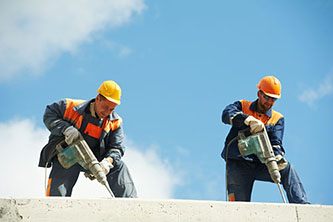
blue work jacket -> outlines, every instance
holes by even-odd
[[[99,161],[103,158],[108,157],[112,157],[114,160],[114,165],[116,166],[125,152],[124,137],[122,126],[122,119],[116,112],[112,112],[108,118],[106,118],[96,125],[96,118],[94,123],[89,110],[89,106],[91,102],[94,102],[94,99],[88,101],[68,99],[64,99],[47,106],[43,118],[44,123],[51,133],[49,137],[49,142],[44,147],[41,152],[39,164],[40,167],[45,167],[46,163],[49,163],[56,154],[55,146],[64,139],[63,131],[71,125],[79,130],[91,148]]]
[[[254,154],[244,157],[240,153],[238,147],[238,140],[233,138],[238,137],[238,131],[245,129],[250,127],[244,124],[244,120],[250,115],[260,120],[265,124],[266,130],[273,148],[274,153],[275,155],[279,154],[284,155],[284,149],[282,145],[282,142],[284,130],[284,118],[282,114],[271,109],[263,113],[259,113],[257,108],[257,104],[258,100],[251,102],[245,100],[241,100],[229,105],[223,110],[222,117],[222,122],[226,124],[231,124],[232,126],[226,138],[223,150],[221,154],[222,158],[226,160],[226,154],[228,154],[228,159],[243,159],[249,161],[255,162],[259,162],[259,160]]]

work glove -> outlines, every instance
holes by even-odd
[[[280,172],[282,170],[288,165],[288,161],[281,155],[279,154],[275,156],[278,166]]]
[[[114,167],[112,163],[110,161],[110,157],[108,158],[104,158],[100,163],[100,165],[103,170],[106,176],[109,172],[111,168],[112,169]]]
[[[65,142],[69,145],[71,145],[78,137],[79,139],[80,133],[74,126],[69,126],[68,129],[67,127],[63,133],[65,136]]]
[[[248,116],[244,121],[245,124],[249,126],[250,126],[250,132],[253,134],[260,132],[262,132],[263,131],[265,126],[264,123],[257,119],[252,116]]]

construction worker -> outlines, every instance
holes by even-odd
[[[57,153],[55,147],[59,142],[65,140],[67,144],[70,144],[78,138],[80,133],[88,144],[107,176],[107,180],[113,192],[116,197],[137,197],[136,189],[126,164],[121,159],[125,150],[121,117],[114,111],[116,106],[120,104],[121,90],[117,83],[113,81],[104,81],[97,91],[98,95],[93,99],[86,101],[82,100],[64,99],[47,106],[43,118],[44,123],[51,132],[48,143],[42,150],[39,163],[39,167],[52,167],[49,177],[46,196],[71,196],[73,188],[79,176],[79,173],[84,170],[78,163],[67,169],[60,164],[56,155]]]
[[[289,203],[298,203],[303,204],[308,203],[307,196],[300,179],[292,164],[284,158],[285,151],[282,145],[282,141],[284,129],[284,119],[283,115],[273,110],[272,107],[276,101],[281,97],[281,85],[279,80],[273,76],[265,76],[258,84],[257,100],[252,102],[244,100],[237,101],[229,105],[222,112],[222,123],[233,125],[226,138],[225,145],[221,156],[226,162],[227,186],[229,201],[251,201],[251,194],[254,182],[256,180],[273,182],[267,169],[266,165],[260,162],[256,155],[242,156],[239,151],[237,143],[237,136],[239,131],[249,127],[252,134],[263,131],[266,128],[278,165],[281,176],[281,182],[286,192]]]

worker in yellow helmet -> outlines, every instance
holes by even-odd
[[[47,106],[44,115],[43,120],[46,126],[51,132],[48,143],[42,150],[39,163],[39,167],[52,167],[49,177],[46,196],[71,196],[73,188],[78,178],[79,174],[83,169],[78,163],[67,169],[60,164],[57,157],[56,145],[61,141],[65,140],[67,144],[72,144],[81,134],[91,149],[107,176],[108,183],[116,197],[137,197],[136,189],[128,169],[125,163],[121,159],[125,152],[124,137],[122,126],[122,118],[114,111],[116,106],[120,104],[121,92],[119,85],[115,82],[111,81],[104,81],[97,90],[98,94],[95,98],[87,101],[70,99],[64,99]]]
[[[230,124],[232,127],[225,141],[225,146],[221,155],[226,162],[227,186],[229,201],[251,201],[251,196],[252,188],[255,180],[266,181],[273,182],[265,164],[261,163],[255,154],[244,156],[240,154],[237,143],[238,131],[248,128],[252,134],[264,131],[265,128],[272,146],[278,165],[281,176],[281,182],[285,190],[290,203],[299,203],[303,204],[308,203],[307,196],[300,179],[292,164],[284,158],[285,151],[282,145],[282,141],[284,129],[284,118],[282,114],[273,110],[272,108],[277,99],[281,98],[281,83],[275,76],[266,76],[258,83],[257,100],[252,102],[244,100],[237,101],[229,105],[223,110],[222,117],[222,122],[226,124]]]

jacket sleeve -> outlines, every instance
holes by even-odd
[[[117,165],[124,154],[126,148],[124,144],[124,135],[122,125],[122,123],[116,130],[112,131],[109,133],[108,138],[106,145],[106,149],[107,151],[105,156],[108,157],[112,157],[114,161],[114,165]]]
[[[223,111],[222,116],[222,122],[226,124],[230,124],[233,126],[237,127],[241,127],[245,125],[244,122],[244,120],[249,116],[242,112],[242,105],[240,101],[237,101],[232,104],[228,105]]]
[[[284,155],[285,151],[282,145],[283,136],[284,132],[284,117],[283,117],[279,119],[275,125],[266,125],[267,132],[270,139],[271,144],[273,148],[273,150],[275,154],[276,155],[281,154],[279,155]]]
[[[66,102],[65,100],[61,100],[59,101],[54,103],[47,106],[43,116],[43,121],[45,125],[53,135],[62,136],[65,129],[71,125],[70,123],[64,120],[63,119],[66,107]]]

